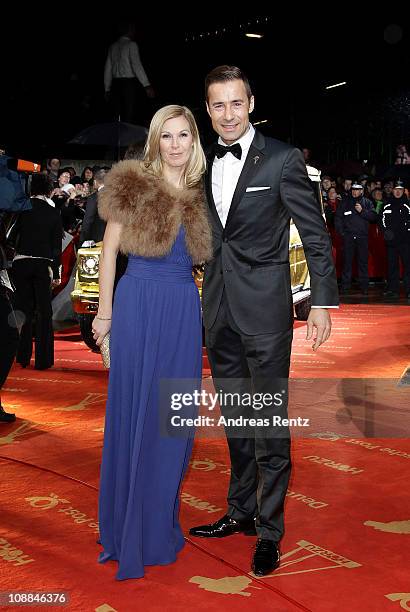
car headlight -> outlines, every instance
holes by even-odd
[[[99,261],[98,257],[93,256],[89,255],[91,256],[86,256],[82,259],[81,264],[82,271],[86,274],[90,276],[97,276],[99,271]]]

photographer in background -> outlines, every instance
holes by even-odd
[[[17,349],[19,337],[16,317],[12,305],[11,297],[13,290],[8,274],[9,263],[12,258],[7,238],[8,232],[15,221],[18,213],[31,207],[30,201],[26,196],[20,178],[17,173],[9,170],[7,164],[8,157],[4,155],[4,150],[0,149],[0,156],[0,336],[1,340],[0,351],[0,392],[6,380],[12,366]],[[16,420],[15,414],[6,412],[0,399],[0,423],[9,423]]]
[[[32,209],[21,214],[15,227],[16,239],[16,254],[13,261],[11,276],[16,289],[14,296],[14,306],[26,316],[21,332],[17,355],[17,361],[24,367],[29,365],[32,353],[32,323],[34,314],[36,315],[35,326],[35,369],[45,370],[54,364],[54,342],[52,322],[51,287],[60,283],[60,263],[63,229],[60,215],[50,197],[53,190],[53,184],[50,178],[42,173],[32,177],[31,198]]]

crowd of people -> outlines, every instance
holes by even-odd
[[[110,166],[85,166],[79,177],[73,166],[61,167],[61,160],[57,158],[52,158],[48,160],[47,165],[44,171],[50,178],[53,182],[53,188],[50,197],[61,214],[63,230],[73,235],[79,234],[85,214],[86,206],[89,197],[96,192],[103,182],[102,178],[109,170]]]
[[[376,177],[364,176],[354,177],[339,177],[335,181],[331,176],[323,175],[321,180],[322,194],[327,225],[332,238],[333,252],[340,277],[340,293],[347,295],[351,289],[353,265],[355,256],[357,261],[357,279],[362,295],[367,297],[369,285],[369,254],[371,250],[374,260],[374,266],[379,271],[371,276],[382,276],[386,281],[383,290],[383,295],[388,298],[395,299],[400,297],[400,277],[403,277],[404,294],[410,299],[410,206],[408,194],[404,181],[400,179],[388,179],[382,180]]]
[[[16,174],[11,173],[3,163],[2,208],[5,203],[5,196],[12,185],[15,190],[14,202],[22,201],[23,206],[16,206],[8,219],[1,219],[1,231],[2,253],[0,286],[6,334],[2,340],[0,387],[4,384],[14,357],[23,369],[31,363],[34,337],[34,368],[38,370],[48,369],[54,365],[54,342],[52,302],[53,294],[61,284],[62,274],[61,258],[63,246],[71,241],[77,246],[86,240],[102,240],[104,230],[97,214],[95,202],[96,195],[103,185],[105,175],[110,168],[86,166],[79,177],[73,167],[61,167],[61,161],[56,157],[48,160],[42,172],[31,175],[27,188],[30,198],[26,195]],[[15,420],[15,415],[4,410],[0,403],[0,421],[11,422]]]

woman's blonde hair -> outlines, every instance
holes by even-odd
[[[157,177],[161,177],[163,173],[163,168],[162,159],[160,153],[160,139],[164,123],[168,120],[182,116],[187,120],[193,139],[192,151],[184,173],[184,183],[186,187],[191,187],[197,184],[205,171],[206,165],[206,159],[200,141],[198,129],[193,114],[187,107],[178,105],[167,105],[156,112],[151,121],[143,156],[142,161],[143,166]]]

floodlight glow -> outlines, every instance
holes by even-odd
[[[341,86],[345,85],[348,83],[345,81],[343,82],[342,82],[332,85],[326,87],[325,89],[327,90]]]

